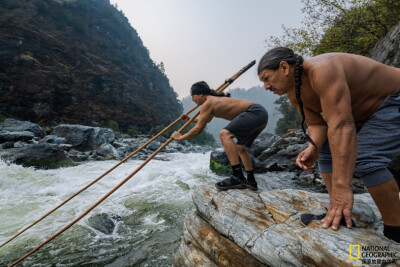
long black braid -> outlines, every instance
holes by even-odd
[[[306,137],[309,142],[317,149],[318,149],[314,142],[306,132],[305,127],[305,115],[303,105],[303,103],[301,99],[301,90],[302,82],[303,62],[303,58],[295,53],[296,60],[295,67],[295,89],[296,97],[299,107],[302,118],[302,120],[301,124],[302,130]]]
[[[275,70],[279,68],[280,62],[285,61],[291,65],[295,64],[295,89],[296,97],[299,107],[302,118],[301,126],[302,130],[306,137],[309,142],[318,150],[317,146],[306,132],[305,127],[305,115],[303,105],[301,98],[302,75],[303,69],[303,58],[299,55],[294,53],[291,49],[283,47],[277,47],[267,52],[261,59],[258,66],[258,75],[264,69],[270,69]]]

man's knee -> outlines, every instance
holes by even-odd
[[[220,140],[222,141],[232,139],[234,138],[234,136],[231,132],[226,129],[222,129],[219,133]]]

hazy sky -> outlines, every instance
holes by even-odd
[[[303,16],[301,12],[302,5],[300,0],[109,0],[113,4],[118,4],[118,10],[122,10],[132,26],[138,33],[144,44],[150,52],[150,56],[156,64],[163,62],[165,66],[166,74],[179,99],[189,95],[190,86],[195,82],[204,80],[213,88],[220,86],[223,82],[253,60],[257,60],[257,64],[236,80],[229,88],[249,88],[256,85],[261,85],[258,79],[256,68],[258,61],[267,50],[265,40],[270,36],[279,36],[283,35],[282,25],[290,27],[300,27]]]

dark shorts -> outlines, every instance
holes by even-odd
[[[264,107],[259,104],[253,104],[244,112],[240,114],[235,118],[224,128],[233,134],[234,134],[237,140],[237,144],[241,145],[245,145],[246,147],[250,147],[256,138],[262,131],[266,127],[268,120],[268,114]]]
[[[400,92],[395,95],[388,96],[378,109],[364,122],[356,123],[357,136],[358,154],[353,175],[362,179],[366,187],[378,185],[388,181],[393,178],[393,174],[388,170],[387,165],[390,163],[394,156],[400,153]],[[321,173],[332,173],[332,159],[328,141],[326,141],[319,154],[318,162]]]

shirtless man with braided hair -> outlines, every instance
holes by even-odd
[[[253,168],[250,156],[246,150],[246,147],[250,147],[256,138],[266,126],[268,121],[268,114],[264,107],[251,101],[240,99],[230,97],[230,94],[226,94],[212,90],[206,82],[201,81],[192,85],[191,90],[192,99],[196,104],[201,105],[199,118],[192,121],[197,124],[190,131],[183,135],[178,132],[174,132],[171,136],[174,140],[181,141],[190,139],[200,134],[211,120],[216,117],[231,121],[226,127],[220,131],[220,139],[232,168],[232,175],[228,178],[215,184],[219,190],[238,189],[243,189],[247,188],[257,191],[258,187],[254,175]],[[247,180],[244,176],[240,165],[239,156],[247,173]],[[186,121],[191,120],[188,116],[183,114],[181,118]],[[236,137],[237,143],[233,142]]]
[[[384,235],[390,239],[400,242],[400,203],[398,186],[387,166],[393,156],[400,153],[400,69],[389,66],[359,55],[340,53],[328,53],[305,60],[289,48],[277,47],[267,52],[261,59],[258,66],[258,74],[266,89],[278,95],[286,95],[293,106],[302,114],[304,132],[304,119],[307,123],[310,145],[298,155],[296,162],[302,169],[310,173],[313,163],[317,160],[330,197],[330,203],[326,216],[322,220],[324,229],[330,227],[336,231],[343,216],[348,228],[352,226],[351,215],[353,204],[353,193],[351,189],[351,182],[353,175],[362,179],[382,215],[384,226]]]

